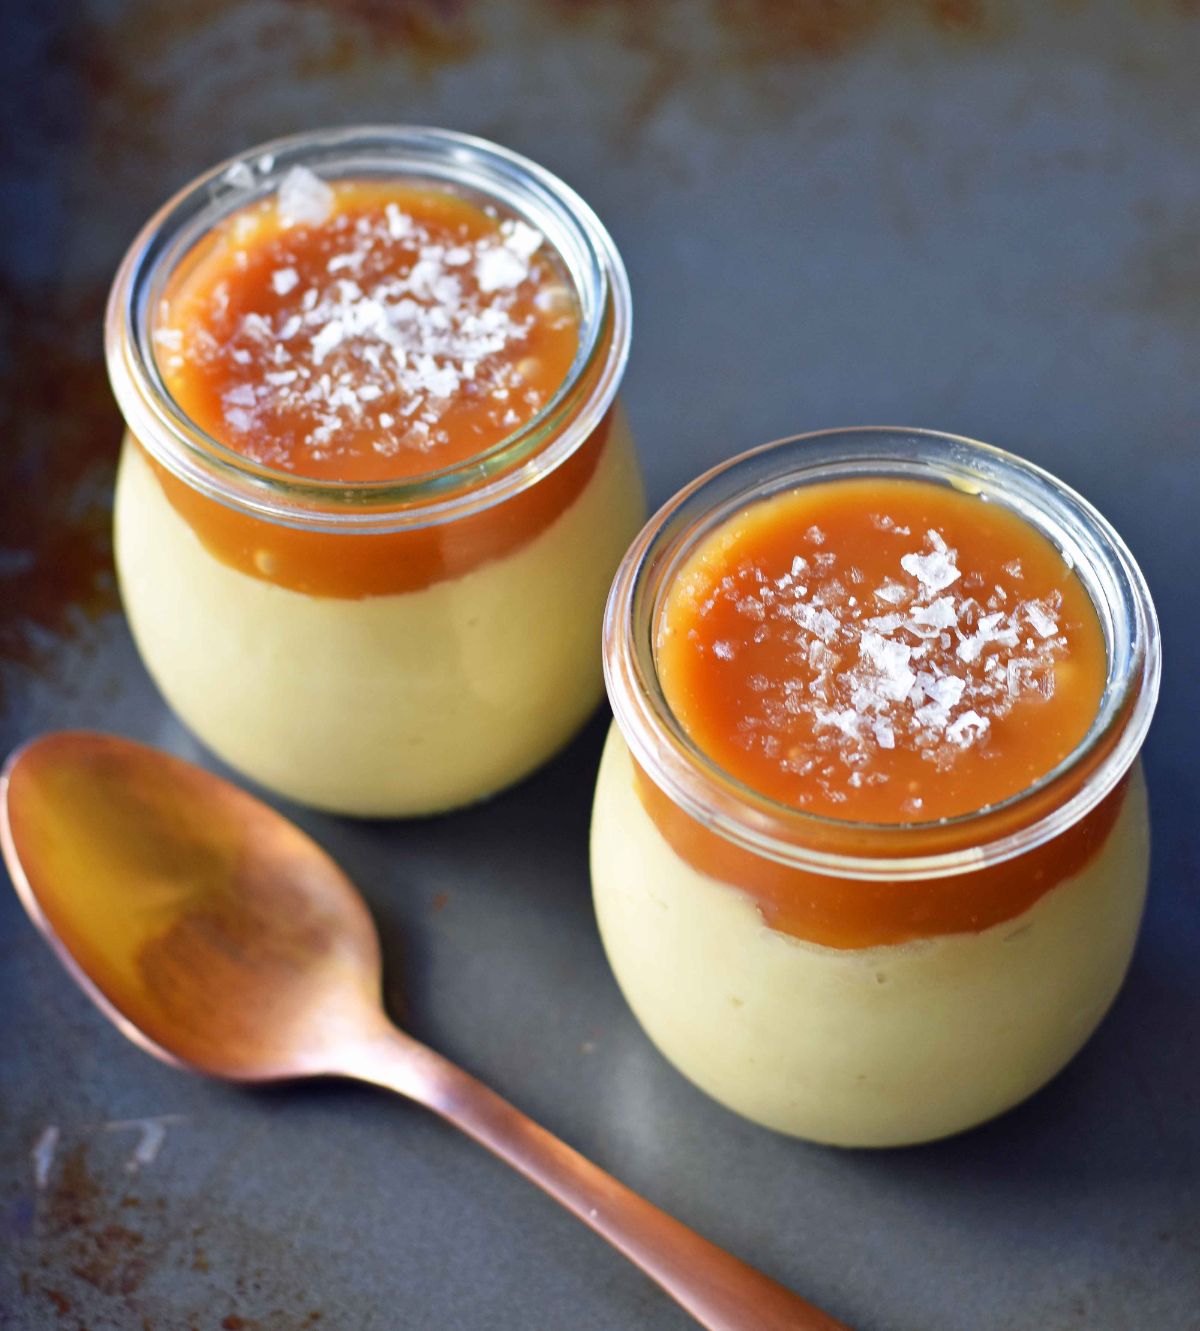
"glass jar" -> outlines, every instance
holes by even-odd
[[[111,382],[128,427],[114,500],[116,561],[124,606],[145,665],[180,718],[231,766],[283,795],[327,810],[362,815],[422,815],[477,800],[523,777],[563,746],[601,698],[600,624],[610,577],[644,516],[643,493],[631,438],[617,398],[630,341],[630,295],[621,259],[600,221],[573,191],[541,167],[503,148],[460,134],[420,127],[320,131],[261,146],[206,173],[166,204],[137,237],[117,274],[107,311],[106,346]],[[534,419],[480,456],[411,480],[347,483],[310,479],[255,463],[207,435],[172,401],[157,362],[153,322],[168,283],[225,217],[273,192],[297,165],[327,180],[393,181],[444,189],[533,226],[554,247],[578,304],[579,348],[564,383]]]
[[[755,450],[714,469],[681,491],[646,525],[619,569],[606,611],[603,664],[615,718],[599,772],[592,827],[592,870],[599,927],[616,979],[650,1038],[678,1069],[726,1106],[774,1129],[827,1143],[870,1147],[914,1143],[957,1132],[1013,1106],[1055,1075],[1088,1038],[1115,996],[1130,960],[1143,908],[1149,853],[1146,795],[1137,757],[1154,709],[1160,672],[1159,632],[1146,583],[1121,539],[1092,507],[1056,479],[1021,459],[973,441],[925,431],[850,429],[800,437]],[[722,771],[689,740],[666,703],[655,669],[654,628],[674,573],[705,536],[749,503],[803,485],[852,477],[904,477],[936,482],[1006,505],[1051,540],[1084,582],[1106,635],[1107,677],[1100,709],[1085,739],[1068,758],[1017,796],[977,812],[936,822],[873,826],[806,814],[760,796]]]

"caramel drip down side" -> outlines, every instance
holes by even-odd
[[[910,881],[867,880],[816,874],[769,860],[738,846],[698,822],[667,797],[635,761],[635,784],[643,807],[674,851],[697,871],[748,893],[769,927],[804,940],[839,949],[862,949],[963,932],[979,932],[1024,913],[1047,892],[1082,870],[1103,847],[1120,812],[1128,786],[1127,777],[1084,818],[1044,844],[1004,862],[945,877]]]
[[[213,556],[240,572],[284,588],[314,596],[353,599],[417,591],[440,582],[456,579],[484,564],[512,553],[547,529],[579,496],[595,471],[611,430],[612,408],[587,440],[556,468],[508,500],[457,521],[416,529],[377,533],[330,532],[280,525],[218,502],[178,479],[155,459],[149,459],[169,501]]]

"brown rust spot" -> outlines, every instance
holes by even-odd
[[[69,1299],[55,1288],[44,1288],[43,1292],[54,1308],[57,1314],[61,1318],[71,1311],[72,1305]]]
[[[118,1224],[107,1224],[91,1230],[89,1249],[71,1269],[72,1273],[106,1295],[130,1295],[138,1289],[147,1273],[147,1261],[142,1252],[143,1236],[138,1232]]]
[[[709,90],[730,81],[753,102],[752,118],[745,123],[756,126],[789,119],[815,98],[810,84],[790,74],[815,64],[840,60],[872,41],[904,36],[912,45],[935,41],[952,49],[968,43],[990,43],[1015,31],[1016,18],[995,0],[715,0],[688,25],[664,22],[660,9],[637,0],[531,0],[535,34],[542,40],[553,41],[567,24],[599,42],[617,42],[637,58],[643,77],[634,79],[616,117],[618,144],[630,154],[645,150],[644,129],[667,100],[681,91]],[[714,115],[710,107],[722,102],[702,96],[692,100],[690,112],[701,125]],[[786,78],[762,77],[767,69]]]
[[[989,28],[989,16],[983,0],[875,0],[800,0],[796,3],[781,3],[777,0],[722,0],[716,14],[727,37],[749,61],[839,57],[877,35],[887,23],[917,18],[937,32],[962,36],[984,34]]]
[[[362,29],[372,43],[381,43],[398,48],[411,57],[427,64],[440,64],[464,59],[476,50],[477,39],[467,19],[467,5],[460,0],[288,0],[293,7],[324,9],[339,19],[345,19]]]
[[[352,74],[362,64],[402,55],[412,71],[421,72],[464,60],[478,48],[476,36],[460,0],[287,0],[282,6],[248,7],[239,0],[180,0],[167,7],[149,0],[125,4],[114,24],[91,26],[71,52],[86,77],[92,99],[118,134],[112,146],[124,158],[132,148],[151,155],[167,168],[180,160],[180,145],[169,136],[173,98],[159,71],[183,49],[189,49],[200,64],[218,63],[228,87],[237,88],[250,104],[262,104],[262,59],[282,60],[282,78],[302,79],[322,75]],[[296,21],[302,11],[328,15],[329,23],[305,24]],[[224,143],[208,156],[217,157],[246,144]],[[100,136],[96,148],[105,152],[110,142]],[[184,145],[182,161],[188,161],[188,148]]]
[[[926,0],[925,9],[933,25],[954,33],[971,34],[983,32],[988,26],[985,6],[978,0]]]
[[[747,56],[752,58],[776,60],[800,56],[834,56],[842,54],[877,29],[891,6],[884,0],[804,0],[800,3],[779,3],[775,0],[724,0],[718,11],[727,33],[738,41]]]
[[[73,298],[0,289],[0,309],[5,310],[7,354],[0,370],[0,436],[5,440],[0,488],[0,588],[6,613],[0,619],[0,659],[40,664],[47,636],[64,637],[117,604],[111,552],[111,490],[121,426],[104,374],[99,345],[104,292],[93,290]],[[91,337],[80,337],[80,329],[93,330]]]
[[[63,1153],[51,1184],[39,1198],[37,1218],[17,1284],[23,1298],[34,1301],[29,1315],[38,1326],[62,1319],[77,1331],[100,1326],[140,1327],[142,1331],[165,1331],[169,1327],[211,1331],[215,1324],[225,1331],[286,1331],[319,1326],[325,1315],[303,1288],[284,1289],[279,1282],[287,1263],[274,1234],[245,1227],[237,1216],[221,1215],[220,1228],[226,1262],[241,1266],[251,1252],[264,1264],[238,1270],[231,1291],[226,1279],[210,1283],[203,1306],[182,1307],[142,1286],[153,1271],[169,1275],[173,1266],[186,1271],[191,1257],[203,1255],[197,1241],[206,1232],[203,1225],[172,1224],[167,1201],[107,1186],[104,1177],[93,1170],[85,1141]],[[155,1224],[145,1232],[130,1227],[129,1220],[144,1216]],[[190,1261],[191,1270],[208,1271],[208,1260]],[[226,1308],[225,1321],[214,1323],[214,1306]],[[172,1236],[183,1230],[183,1247],[172,1247]]]
[[[65,1154],[54,1182],[43,1198],[37,1237],[41,1269],[54,1272],[59,1279],[69,1274],[107,1297],[121,1300],[132,1312],[129,1298],[136,1293],[148,1271],[143,1234],[117,1221],[115,1214],[122,1202],[108,1199],[89,1165],[86,1144],[81,1143]],[[60,1318],[78,1301],[59,1289],[43,1288],[42,1292],[57,1307]]]
[[[80,1143],[64,1155],[54,1183],[47,1193],[44,1216],[49,1231],[55,1238],[91,1227],[98,1206],[102,1205],[102,1188],[91,1173],[85,1144]]]

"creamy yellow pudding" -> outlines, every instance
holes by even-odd
[[[598,777],[592,829],[592,870],[599,927],[618,983],[652,1041],[685,1075],[729,1107],[777,1130],[838,1145],[883,1146],[925,1141],[967,1128],[1022,1100],[1056,1073],[1092,1033],[1121,985],[1137,935],[1148,873],[1148,814],[1137,754],[1158,686],[1157,630],[1141,576],[1104,520],[1050,478],[995,450],[925,433],[850,431],[784,444],[731,463],[684,492],[639,537],[615,584],[606,619],[606,674],[616,717]]]
[[[175,711],[225,760],[269,787],[306,804],[364,816],[437,812],[488,795],[533,770],[570,738],[601,698],[600,619],[612,573],[642,516],[640,482],[630,434],[618,409],[596,470],[574,502],[542,532],[510,554],[419,590],[354,599],[306,594],[242,572],[212,555],[167,498],[142,449],[126,442],[116,492],[116,554],[124,605],[143,660]]]
[[[1107,1010],[1127,969],[1140,922],[1150,849],[1144,783],[1138,774],[1105,846],[1086,866],[1017,916],[984,930],[859,949],[830,948],[769,928],[749,895],[697,869],[674,851],[644,809],[627,746],[614,726],[601,764],[592,831],[592,865],[598,920],[606,952],[625,997],[659,1050],[697,1085],[729,1107],[773,1129],[832,1144],[863,1147],[908,1144],[945,1136],[994,1116],[1043,1085],[1079,1050]]]
[[[282,794],[329,810],[366,815],[428,814],[481,798],[524,776],[562,746],[598,701],[600,624],[607,584],[644,511],[633,444],[616,396],[628,349],[628,289],[618,255],[587,206],[541,169],[494,146],[441,131],[338,131],[279,143],[196,183],[147,226],[117,277],[109,313],[109,369],[129,426],[115,499],[117,569],[125,608],[145,664],[180,717],[231,765]]]

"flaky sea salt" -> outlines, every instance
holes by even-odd
[[[541,233],[520,219],[509,219],[502,224],[501,233],[505,239],[505,247],[527,262],[543,243],[543,237]]]
[[[541,365],[526,349],[535,318],[529,311],[548,274],[569,315],[575,307],[560,278],[538,255],[546,243],[539,230],[513,217],[469,239],[464,230],[422,221],[391,201],[377,214],[337,213],[335,189],[305,167],[294,167],[282,177],[276,205],[284,227],[327,225],[319,236],[316,263],[299,261],[286,238],[280,244],[278,265],[265,276],[275,303],[232,316],[225,282],[213,289],[210,313],[219,342],[206,327],[159,329],[155,340],[166,351],[243,368],[238,377],[259,391],[249,396],[223,394],[224,420],[247,454],[265,462],[281,462],[299,444],[325,460],[373,433],[372,449],[387,456],[406,446],[426,453],[450,438],[439,422],[448,405],[467,391],[483,427],[506,432],[541,408],[548,391],[537,382]],[[279,421],[285,422],[286,442],[279,439]]]
[[[338,319],[332,319],[318,330],[311,341],[311,354],[314,364],[320,366],[333,349],[339,345],[345,336],[345,327],[342,321]]]
[[[236,190],[246,190],[252,188],[256,182],[253,170],[246,162],[240,160],[233,163],[224,173],[221,178],[222,182]]]
[[[911,599],[912,593],[910,588],[899,582],[888,581],[875,589],[873,594],[877,599],[886,603],[896,605],[903,604]]]
[[[793,557],[788,573],[773,578],[752,563],[737,565],[705,603],[705,611],[720,597],[744,619],[746,641],[757,644],[782,634],[798,672],[775,679],[756,673],[747,681],[754,700],[739,728],[746,743],[779,756],[787,771],[809,775],[833,804],[847,799],[847,791],[888,780],[886,771],[871,768],[872,755],[905,744],[938,769],[947,770],[965,750],[987,743],[992,724],[1023,697],[1053,695],[1055,662],[1065,643],[1057,624],[1062,598],[1021,601],[957,565],[958,556],[939,531],[929,530],[920,548],[899,555],[897,575],[863,589],[862,597],[848,594],[848,585],[858,586],[827,549]],[[874,526],[894,537],[903,530],[887,515],[873,515]],[[806,545],[825,544],[825,533],[812,526],[800,535]],[[722,655],[734,645],[724,638],[713,650]],[[903,810],[916,816],[921,801],[911,800]]]
[[[1057,622],[1037,601],[1028,603],[1025,607],[1025,617],[1038,635],[1044,639],[1054,636],[1058,629]]]
[[[276,270],[272,275],[272,289],[278,295],[282,296],[287,294],[299,284],[299,276],[295,269],[290,267]]]
[[[936,550],[928,554],[906,554],[901,559],[901,567],[917,579],[927,593],[940,591],[957,581],[961,575],[951,559],[942,551]]]
[[[901,643],[883,638],[877,631],[864,632],[859,641],[859,648],[862,659],[870,664],[876,674],[875,685],[885,697],[897,700],[906,698],[916,679],[909,667],[911,648]]]
[[[527,266],[520,256],[504,247],[488,250],[478,256],[475,263],[475,278],[480,290],[485,293],[512,288],[520,284],[528,274]]]
[[[945,629],[957,623],[957,613],[953,598],[943,596],[927,606],[918,606],[912,612],[911,618],[914,623],[936,629]]]
[[[331,214],[335,196],[332,188],[307,167],[296,166],[289,169],[281,181],[278,190],[278,211],[285,227],[300,224],[317,225],[325,221]]]
[[[972,709],[963,713],[947,727],[946,736],[951,742],[966,747],[977,737],[987,730],[990,724],[989,720]]]
[[[1015,646],[1019,638],[1017,630],[1001,611],[981,618],[975,632],[959,642],[955,652],[960,660],[969,663],[978,660],[984,649],[989,643],[999,643],[1006,646]]]

